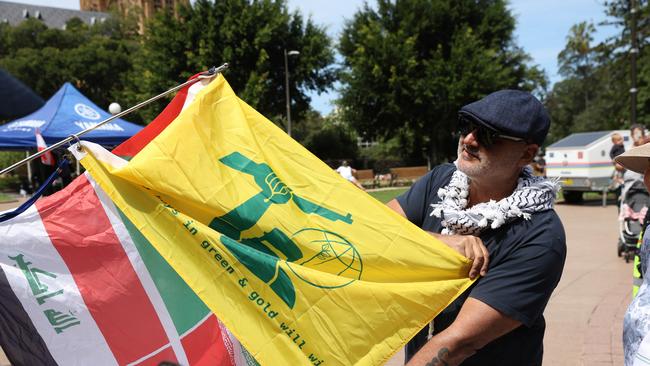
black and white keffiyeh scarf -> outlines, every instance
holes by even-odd
[[[519,217],[529,220],[532,213],[552,209],[559,186],[557,180],[551,180],[533,175],[531,168],[525,166],[519,178],[517,186],[511,195],[497,202],[493,200],[467,208],[469,192],[469,179],[467,175],[458,170],[455,171],[448,185],[438,190],[438,195],[441,199],[440,203],[430,205],[433,209],[430,215],[441,218],[443,227],[442,234],[478,235],[485,229],[489,227],[495,229]]]

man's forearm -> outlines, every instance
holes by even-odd
[[[461,338],[455,337],[453,333],[447,330],[440,333],[429,340],[416,354],[409,362],[407,366],[454,366],[459,364],[476,352],[476,348],[467,342],[461,341]]]
[[[413,358],[408,365],[412,366],[429,365],[445,365],[450,366],[459,364],[482,348],[487,344],[521,326],[521,322],[511,318],[479,300],[469,297],[463,305],[455,321],[448,328],[431,338]]]

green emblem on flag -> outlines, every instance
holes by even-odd
[[[284,183],[279,178],[267,164],[255,162],[238,152],[234,152],[220,159],[224,165],[252,176],[261,191],[227,213],[212,220],[208,226],[222,234],[221,241],[241,263],[260,279],[269,284],[272,290],[292,309],[295,303],[295,288],[288,275],[279,265],[280,258],[270,246],[282,254],[288,262],[296,262],[301,259],[308,258],[299,264],[345,277],[345,282],[325,285],[313,283],[299,276],[304,281],[312,285],[324,288],[333,288],[345,286],[361,276],[361,258],[354,246],[338,234],[318,229],[306,228],[295,233],[292,238],[310,236],[316,234],[317,238],[308,240],[310,253],[303,253],[293,240],[279,229],[275,228],[259,237],[241,238],[242,232],[253,227],[270,207],[275,204],[287,204],[291,202],[306,214],[315,214],[331,221],[341,221],[348,224],[353,222],[351,214],[343,215],[298,196]]]
[[[53,279],[57,278],[57,275],[48,271],[31,266],[32,262],[26,261],[23,254],[19,254],[13,257],[9,256],[10,259],[16,262],[16,266],[22,271],[36,300],[38,305],[42,305],[49,299],[64,293],[63,289],[55,291],[50,291],[49,287],[41,280],[40,276],[45,276]],[[58,335],[66,329],[81,323],[74,315],[71,311],[64,312],[60,312],[53,309],[46,309],[42,311]]]

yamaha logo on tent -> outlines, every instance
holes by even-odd
[[[81,103],[77,103],[74,107],[76,113],[83,117],[87,119],[96,120],[100,118],[100,114],[91,107],[85,104]]]

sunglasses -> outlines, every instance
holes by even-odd
[[[473,132],[479,144],[487,148],[491,147],[499,139],[504,139],[517,142],[525,142],[525,139],[502,134],[495,130],[490,129],[463,116],[459,116],[458,125],[458,131],[463,137]]]

